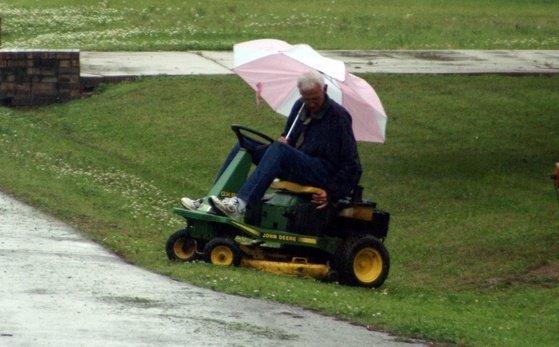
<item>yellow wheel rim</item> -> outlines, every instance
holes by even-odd
[[[221,265],[229,265],[233,264],[234,256],[234,254],[230,247],[223,245],[219,245],[221,246],[216,246],[211,252],[211,258],[210,256],[211,262],[212,264]]]
[[[173,251],[177,258],[181,259],[186,261],[191,259],[195,256],[196,252],[196,242],[192,240],[180,239],[174,243],[173,247]],[[192,241],[190,242],[184,242],[186,241]]]
[[[360,250],[356,255],[354,259],[353,266],[354,273],[356,277],[360,282],[365,283],[370,283],[376,280],[380,275],[382,271],[383,263],[382,258],[378,250],[368,247]]]

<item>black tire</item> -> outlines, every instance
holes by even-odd
[[[380,287],[384,282],[388,276],[390,265],[390,259],[388,251],[382,242],[373,236],[369,235],[348,240],[343,244],[337,253],[337,258],[335,264],[335,269],[338,273],[340,283],[354,286],[373,287]]]
[[[171,235],[167,241],[166,246],[166,252],[167,256],[170,260],[188,262],[194,260],[198,258],[198,243],[195,239],[191,238],[187,230],[183,229],[177,231]]]
[[[241,262],[242,258],[242,252],[237,244],[232,240],[228,238],[214,238],[208,242],[204,248],[204,260],[209,263],[217,265],[234,266],[239,266]]]
[[[339,275],[337,271],[330,269],[332,270],[329,270],[325,278],[324,279],[325,282],[339,282]]]

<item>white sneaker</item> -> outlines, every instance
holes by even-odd
[[[201,205],[201,201],[199,200],[194,200],[187,197],[183,197],[182,199],[181,197],[181,203],[185,208],[189,210],[196,211]]]
[[[230,198],[226,198],[220,201],[216,196],[212,196],[211,199],[215,207],[224,214],[230,218],[237,220],[241,219],[245,211],[240,208],[238,199],[235,197]]]

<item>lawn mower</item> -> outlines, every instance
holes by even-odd
[[[387,278],[390,266],[390,257],[384,243],[388,230],[390,214],[376,208],[376,203],[362,199],[362,187],[358,186],[354,188],[352,195],[324,209],[318,209],[311,202],[311,195],[319,189],[287,181],[275,181],[257,206],[253,206],[246,211],[243,220],[239,221],[225,216],[212,206],[210,197],[215,196],[223,198],[234,196],[249,175],[252,164],[251,153],[275,141],[266,135],[245,126],[233,125],[232,129],[238,139],[241,149],[219,177],[196,211],[175,207],[174,212],[186,219],[186,226],[169,237],[166,244],[166,254],[170,260],[187,262],[199,259],[218,265],[244,266],[279,273],[312,277],[323,281],[335,281],[348,285],[370,287],[380,287]]]

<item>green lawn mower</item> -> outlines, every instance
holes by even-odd
[[[234,220],[223,215],[211,205],[211,196],[226,197],[234,196],[249,175],[252,164],[251,152],[274,141],[269,137],[252,129],[234,124],[232,128],[238,139],[241,149],[219,177],[196,211],[175,207],[174,212],[186,219],[186,227],[171,234],[166,244],[166,252],[169,259],[187,262],[199,259],[218,265],[244,266],[279,273],[308,276],[327,281],[337,281],[343,284],[368,287],[380,287],[388,276],[390,265],[389,254],[384,244],[389,224],[389,213],[377,209],[374,202],[362,200],[362,187],[356,187],[351,196],[326,209],[317,209],[311,202],[311,196],[318,188],[282,181],[274,182],[259,205],[247,210],[242,221]]]

